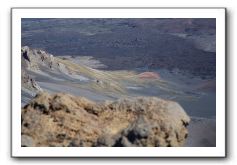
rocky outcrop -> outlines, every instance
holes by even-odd
[[[21,73],[21,85],[22,89],[24,88],[30,90],[30,91],[39,92],[43,91],[36,81],[28,74],[27,74],[25,70],[22,70]]]
[[[59,64],[53,55],[46,52],[42,50],[36,49],[31,49],[27,46],[25,46],[21,48],[22,66],[22,68],[27,69],[33,71],[39,71],[43,68],[45,68],[53,70],[58,70],[60,69],[60,65],[62,65],[63,64]]]
[[[190,119],[178,103],[153,97],[141,97],[125,99],[121,99],[113,102],[111,101],[106,101],[102,103],[96,103],[82,97],[78,97],[62,93],[56,94],[40,93],[28,104],[22,108],[22,146],[63,146],[68,147],[91,146],[108,146],[119,147],[124,146],[128,147],[135,146],[154,146],[158,147],[169,146],[181,146],[183,145],[188,134],[187,127]]]

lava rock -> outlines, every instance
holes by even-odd
[[[87,147],[91,146],[126,147],[134,147],[139,146],[143,147],[150,146],[154,147],[173,146],[175,147],[183,145],[188,133],[186,126],[190,121],[189,117],[178,103],[154,97],[144,97],[126,98],[115,101],[108,101],[97,103],[82,97],[73,96],[65,93],[51,94],[44,92],[37,95],[31,102],[22,108],[22,146],[44,146]],[[45,107],[42,109],[35,105],[42,105],[39,107]]]

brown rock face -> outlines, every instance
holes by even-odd
[[[22,146],[62,146],[69,147],[92,146],[119,146],[133,147],[140,146],[144,147],[149,146],[157,147],[170,146],[182,146],[184,143],[188,133],[186,127],[189,123],[190,119],[180,105],[175,102],[165,100],[153,97],[142,97],[126,99],[121,99],[117,101],[107,101],[103,103],[96,103],[84,98],[61,93],[57,94],[40,93],[27,105],[22,110]]]

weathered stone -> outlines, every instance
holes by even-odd
[[[153,97],[138,97],[126,99],[121,99],[113,102],[111,101],[106,101],[103,103],[96,103],[85,98],[62,93],[56,94],[40,93],[27,105],[22,110],[22,135],[24,140],[22,144],[28,146],[31,144],[35,146],[68,146],[72,147],[87,146],[125,146],[129,147],[134,146],[182,146],[184,143],[188,132],[186,127],[190,120],[186,113],[178,103]],[[26,134],[34,143],[25,141],[29,138],[25,138]]]
[[[34,147],[35,145],[35,143],[32,137],[26,135],[22,135],[21,138],[21,146],[24,147]]]

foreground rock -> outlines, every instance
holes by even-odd
[[[72,147],[87,146],[124,146],[128,147],[133,146],[181,146],[183,145],[188,134],[186,126],[189,124],[190,119],[180,105],[175,102],[165,100],[153,97],[142,97],[130,99],[123,99],[113,102],[96,103],[81,97],[77,97],[63,93],[57,94],[40,93],[28,104],[22,109],[22,146],[68,146]]]

